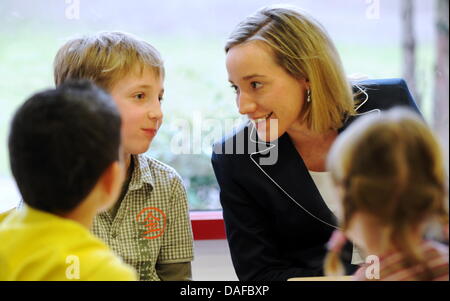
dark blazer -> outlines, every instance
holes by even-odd
[[[272,143],[258,142],[256,133],[251,123],[247,123],[232,134],[213,146],[212,163],[216,177],[220,187],[220,196],[228,241],[235,270],[240,280],[286,280],[291,277],[314,276],[323,275],[323,260],[326,253],[326,244],[337,223],[336,218],[324,202],[301,157],[286,133]],[[357,84],[368,94],[360,93],[358,114],[374,113],[400,105],[407,106],[419,112],[404,80],[399,79],[361,81]],[[349,243],[342,255],[348,272],[354,271],[356,267],[349,265],[352,247]],[[338,131],[341,132],[360,115],[345,118],[345,125]],[[361,89],[354,85],[355,92]]]

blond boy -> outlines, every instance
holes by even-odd
[[[119,200],[112,209],[95,217],[92,231],[109,245],[127,263],[133,266],[138,272],[140,280],[191,280],[191,262],[193,258],[193,244],[186,192],[181,179],[174,169],[152,158],[143,155],[148,149],[162,122],[161,102],[164,92],[164,69],[163,62],[157,50],[149,44],[128,34],[119,32],[103,32],[98,34],[72,39],[60,48],[54,60],[54,74],[55,84],[59,85],[69,79],[87,78],[93,81],[111,94],[119,109],[122,119],[122,138],[125,155],[124,159],[128,173]]]

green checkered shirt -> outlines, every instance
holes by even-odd
[[[126,262],[137,270],[140,280],[160,280],[155,269],[155,264],[185,263],[193,260],[193,240],[186,192],[180,177],[174,169],[152,158],[141,155],[133,155],[134,167],[128,189],[114,218],[113,218],[108,210],[96,216],[93,225],[92,232],[110,246],[110,248]]]

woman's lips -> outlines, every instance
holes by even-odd
[[[257,129],[266,128],[267,125],[267,121],[270,120],[273,115],[273,112],[272,112],[261,118],[256,119],[252,119],[252,121],[254,125]]]
[[[272,112],[268,114],[267,114],[264,116],[260,118],[255,118],[251,120],[256,124],[261,123],[259,122],[263,122],[267,120],[272,116],[273,112]]]

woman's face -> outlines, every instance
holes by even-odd
[[[272,141],[278,138],[291,128],[301,126],[299,119],[302,108],[306,100],[305,98],[308,85],[305,79],[297,79],[289,74],[275,62],[275,59],[269,48],[262,41],[251,41],[232,47],[228,52],[226,58],[226,65],[229,77],[229,80],[236,92],[236,101],[240,114],[247,115],[249,119],[253,121],[256,126],[259,137],[266,141]]]

